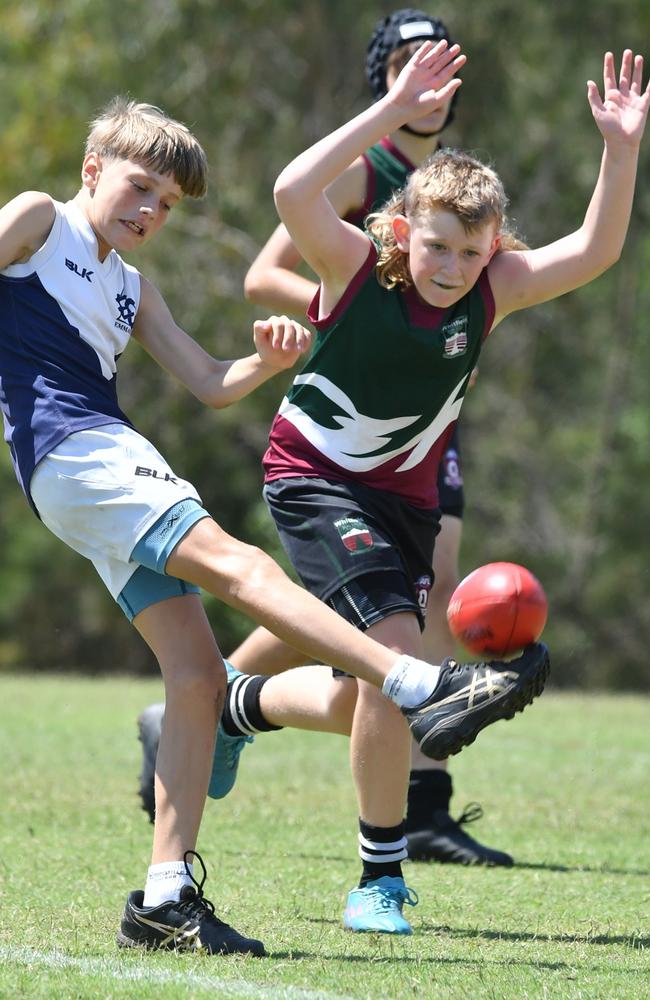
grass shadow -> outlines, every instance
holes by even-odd
[[[638,935],[633,933],[620,935],[606,934],[579,934],[563,933],[554,935],[534,932],[514,932],[480,928],[462,928],[436,924],[420,923],[417,930],[458,939],[477,939],[493,941],[556,943],[563,944],[622,945],[640,951],[650,947],[650,937]],[[301,918],[310,923],[335,925],[340,926],[340,921],[333,918],[321,918],[305,916]]]

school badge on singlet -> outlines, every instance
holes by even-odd
[[[371,532],[367,525],[359,518],[345,517],[334,521],[334,526],[338,532],[341,539],[346,548],[353,554],[359,554],[373,548],[374,544]]]
[[[447,358],[454,358],[466,353],[468,345],[467,328],[467,316],[462,316],[441,327],[441,333],[444,339],[443,357]]]

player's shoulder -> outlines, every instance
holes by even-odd
[[[5,210],[9,210],[17,217],[28,218],[36,222],[40,221],[44,223],[52,222],[56,211],[54,199],[48,193],[34,190],[28,190],[17,195],[5,205]]]
[[[43,245],[54,224],[56,216],[56,207],[54,199],[44,191],[24,191],[15,197],[4,206],[0,213],[0,262],[3,267],[29,259],[33,253]]]

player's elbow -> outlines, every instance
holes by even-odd
[[[244,279],[244,295],[247,301],[251,302],[258,305],[265,305],[265,300],[264,295],[267,290],[263,277],[259,269],[254,266],[249,269]]]
[[[278,177],[274,186],[273,193],[275,203],[279,216],[283,220],[295,211],[304,211],[304,194],[300,180],[292,169],[290,164]]]

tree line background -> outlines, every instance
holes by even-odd
[[[301,149],[363,107],[368,100],[363,69],[367,41],[375,21],[399,5],[371,0],[153,0],[141,2],[6,0],[0,39],[0,112],[3,130],[0,189],[3,202],[26,188],[46,190],[62,201],[75,195],[88,120],[117,92],[156,104],[190,125],[205,146],[212,167],[207,199],[176,208],[163,233],[131,261],[160,286],[178,322],[218,357],[236,357],[251,350],[251,321],[262,313],[243,299],[244,273],[277,221],[272,199],[273,181],[284,164]],[[650,135],[645,136],[631,229],[622,259],[609,273],[579,292],[507,319],[490,339],[461,418],[467,500],[461,570],[499,559],[524,563],[542,580],[552,611],[545,636],[552,649],[555,685],[648,689],[650,558],[648,488],[650,481],[649,377],[650,373]],[[557,0],[523,6],[516,0],[485,0],[480,4],[441,2],[425,8],[445,21],[468,55],[455,121],[443,139],[494,163],[504,180],[517,230],[532,247],[554,240],[580,224],[597,172],[602,144],[585,99],[587,78],[602,84],[602,52],[628,46],[650,58],[650,6],[646,0],[594,0],[588,5]],[[28,510],[3,445],[0,455],[0,670],[155,671],[151,656],[105,591],[91,566],[52,537]],[[183,476],[195,482],[208,509],[229,532],[261,545],[286,564],[261,498],[261,460],[269,427],[289,378],[279,377],[227,411],[209,411],[164,373],[133,343],[120,363],[121,406]],[[205,604],[225,654],[248,632],[251,622],[208,597]]]

